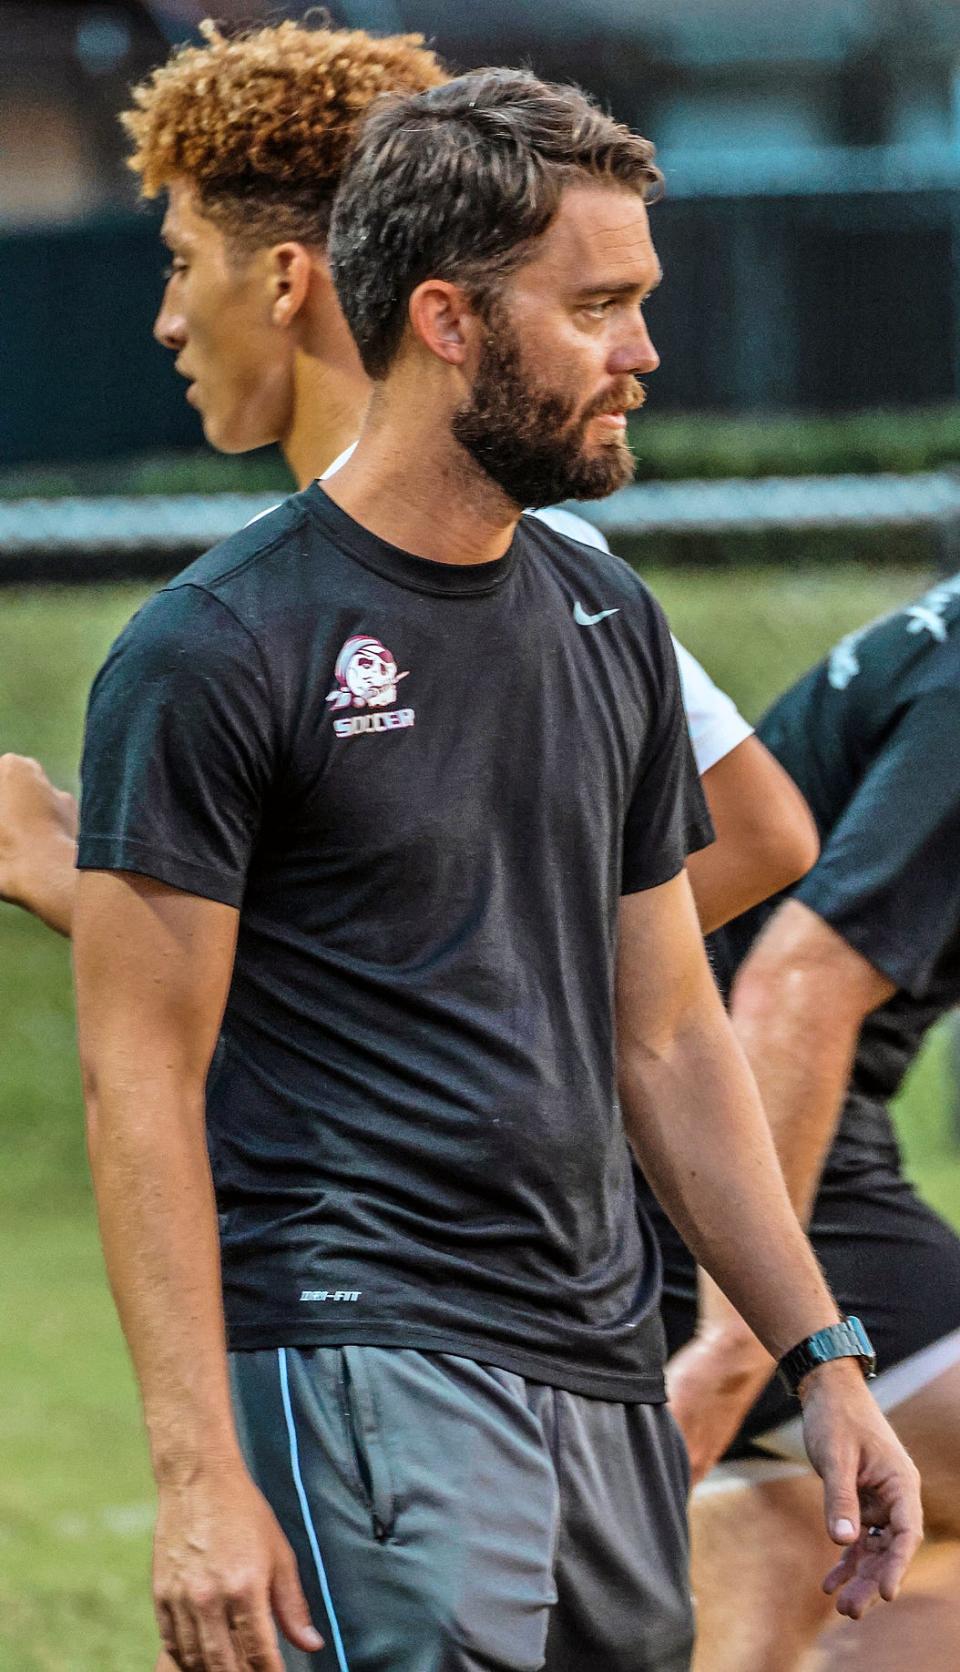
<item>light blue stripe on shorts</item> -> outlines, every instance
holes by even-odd
[[[328,1618],[332,1641],[340,1672],[350,1672],[346,1656],[312,1516],[301,1473],[298,1442],[290,1394],[286,1350],[282,1347],[277,1350],[282,1399],[289,1441],[291,1468],[302,1515]]]

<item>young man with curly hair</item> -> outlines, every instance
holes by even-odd
[[[139,87],[123,120],[134,146],[130,162],[148,198],[167,195],[163,232],[172,263],[154,334],[173,353],[212,446],[234,453],[277,442],[299,488],[334,467],[358,435],[371,390],[332,285],[325,248],[333,197],[359,120],[381,92],[419,91],[442,83],[447,73],[418,36],[384,37],[286,22],[228,37],[206,24],[204,44],[180,48]],[[816,856],[815,833],[802,800],[730,702],[683,647],[676,645],[686,713],[718,840],[690,860],[690,872],[702,924],[707,931],[801,875]],[[0,895],[29,909],[69,934],[74,892],[75,810],[70,799],[53,791],[36,762],[0,756]],[[603,537],[583,520],[555,510],[544,514],[573,537],[604,547]]]
[[[375,393],[356,452],[325,485],[317,482],[192,566],[138,613],[96,679],[87,723],[75,933],[78,1004],[93,1165],[107,1262],[143,1392],[160,1495],[155,1584],[164,1643],[175,1665],[210,1672],[279,1667],[270,1611],[295,1643],[286,1665],[396,1672],[682,1672],[690,1653],[682,1449],[665,1413],[656,1274],[632,1185],[627,1137],[699,1256],[777,1357],[823,1336],[803,1384],[805,1433],[843,1558],[830,1581],[851,1614],[894,1592],[920,1532],[916,1475],[864,1389],[865,1340],[841,1323],[787,1199],[763,1116],[709,973],[683,864],[709,836],[663,615],[629,568],[521,514],[523,505],[608,493],[630,477],[625,418],[656,360],[641,309],[659,275],[644,205],[657,176],[650,147],[572,91],[494,70],[390,102],[365,125],[330,222],[330,270]],[[303,1617],[290,1546],[328,1646],[321,1650]],[[290,300],[290,262],[278,262],[273,306]]]

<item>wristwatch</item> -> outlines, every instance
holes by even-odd
[[[790,1394],[796,1396],[801,1382],[810,1371],[823,1364],[842,1357],[855,1357],[859,1360],[866,1379],[872,1379],[876,1373],[876,1354],[864,1327],[858,1318],[852,1315],[842,1318],[839,1323],[817,1331],[788,1351],[778,1363],[778,1373]]]

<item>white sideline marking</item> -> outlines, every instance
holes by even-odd
[[[108,1506],[91,1515],[77,1514],[67,1514],[57,1517],[53,1523],[53,1531],[59,1537],[73,1541],[85,1540],[94,1534],[105,1532],[123,1538],[140,1536],[152,1528],[155,1517],[155,1506],[150,1501],[128,1505]]]
[[[810,1465],[778,1460],[774,1458],[756,1458],[752,1457],[718,1464],[693,1490],[692,1499],[698,1500],[724,1492],[749,1488],[782,1479],[799,1478],[813,1473]]]

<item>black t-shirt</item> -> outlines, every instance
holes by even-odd
[[[235,971],[208,1091],[208,1136],[219,1209],[228,1333],[233,1348],[356,1342],[456,1352],[599,1397],[662,1398],[656,1257],[634,1207],[629,1158],[615,1092],[612,981],[619,895],[666,882],[710,833],[686,732],[674,655],[660,610],[627,565],[524,517],[504,559],[472,568],[433,563],[392,548],[352,521],[315,484],[201,559],[144,606],[116,643],[93,688],[84,751],[80,867],[134,871],[241,909]]]
[[[915,604],[847,637],[773,706],[758,728],[759,736],[802,789],[815,816],[823,849],[816,866],[789,894],[813,910],[899,989],[892,999],[867,1018],[861,1030],[849,1092],[825,1176],[853,1171],[862,1174],[897,1163],[896,1142],[886,1109],[931,1024],[960,999],[960,576],[935,587]],[[777,903],[777,899],[746,915],[716,937],[721,970],[728,980]]]

